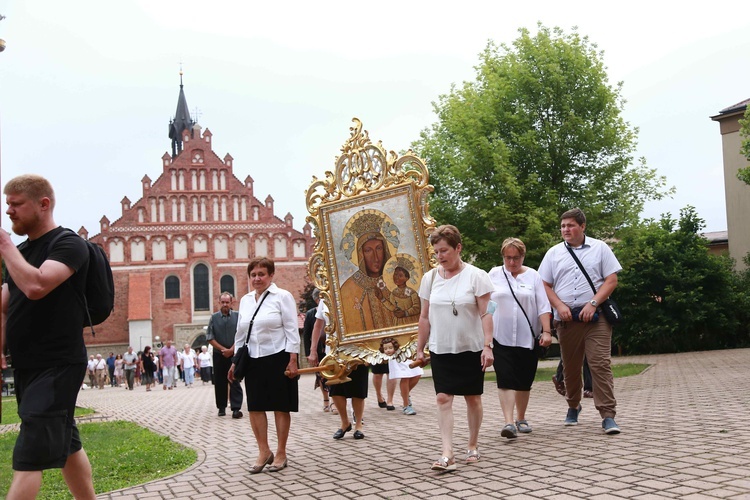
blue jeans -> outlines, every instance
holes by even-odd
[[[186,385],[192,385],[194,381],[195,369],[194,367],[188,367],[183,369],[184,376]]]

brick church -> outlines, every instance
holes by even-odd
[[[270,194],[262,201],[255,196],[252,177],[248,174],[242,182],[235,174],[232,155],[227,154],[221,159],[212,149],[212,134],[191,119],[181,80],[176,115],[169,125],[172,152],[161,157],[161,171],[155,181],[146,175],[141,179],[142,197],[133,204],[126,196],[121,200],[121,216],[112,222],[105,215],[100,221],[100,233],[89,239],[104,248],[110,260],[115,280],[116,300],[114,312],[108,320],[95,328],[95,338],[86,330],[85,336],[90,353],[124,352],[129,344],[137,351],[148,345],[155,346],[171,338],[179,346],[185,343],[193,345],[205,344],[205,328],[212,313],[217,309],[221,291],[230,291],[236,297],[235,308],[241,296],[250,291],[246,270],[249,260],[256,256],[269,256],[276,264],[275,283],[299,298],[307,282],[307,262],[315,242],[307,223],[300,232],[293,227],[293,216],[288,212],[282,219],[275,214],[274,201]],[[79,234],[86,239],[87,231],[82,227]]]

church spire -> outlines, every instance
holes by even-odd
[[[185,129],[192,130],[194,123],[190,115],[183,88],[183,83],[182,79],[183,73],[181,68],[180,73],[180,89],[176,111],[174,119],[170,120],[169,129],[169,137],[172,141],[172,158],[175,158],[182,150],[182,133]]]

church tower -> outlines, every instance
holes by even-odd
[[[165,152],[160,159],[160,169],[154,181],[147,173],[140,179],[141,198],[132,203],[126,195],[121,202],[121,214],[116,220],[103,216],[100,222],[100,233],[90,239],[105,249],[112,265],[116,289],[116,305],[112,317],[96,328],[97,336],[88,340],[117,349],[125,349],[131,344],[137,352],[147,345],[155,346],[170,338],[177,344],[205,344],[204,329],[212,312],[217,309],[220,292],[229,291],[238,299],[250,291],[246,268],[250,259],[257,256],[270,256],[276,263],[275,283],[299,297],[307,282],[307,261],[315,243],[308,223],[300,231],[294,228],[292,214],[277,216],[271,194],[257,199],[253,191],[257,189],[247,169],[242,172],[243,182],[235,174],[234,158],[227,153],[222,158],[213,151],[213,135],[208,128],[204,129],[190,117],[181,74],[177,110],[169,125],[172,153]]]
[[[191,119],[187,102],[184,92],[183,83],[183,72],[180,70],[180,89],[176,111],[174,119],[171,119],[169,125],[169,133],[168,135],[171,140],[172,154],[172,158],[176,158],[182,150],[183,145],[182,136],[182,132],[187,129],[191,131],[196,122]]]

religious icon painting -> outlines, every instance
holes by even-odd
[[[378,349],[381,338],[396,337],[401,348],[393,355],[402,362],[415,354],[417,328],[421,305],[418,293],[421,277],[435,265],[427,238],[436,223],[428,214],[427,195],[432,191],[425,163],[410,152],[402,156],[386,152],[380,143],[373,145],[357,118],[350,137],[342,148],[343,154],[337,158],[335,172],[326,172],[323,180],[314,179],[308,191],[307,204],[317,243],[309,264],[309,273],[329,309],[328,342],[332,351],[329,357],[343,363],[353,360],[368,363],[384,362],[385,357]]]

